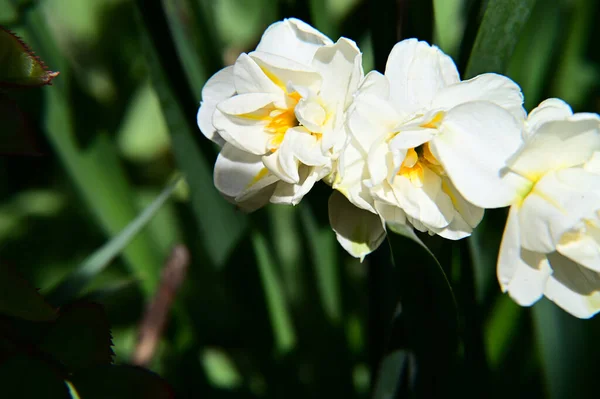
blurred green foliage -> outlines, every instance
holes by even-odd
[[[120,232],[152,202],[173,175],[182,171],[186,180],[116,260],[89,276],[89,284],[76,287],[77,297],[103,304],[111,327],[117,364],[131,363],[142,313],[160,285],[162,266],[176,242],[185,244],[191,252],[191,263],[149,367],[165,378],[180,397],[241,398],[300,398],[311,397],[368,398],[449,396],[570,398],[596,394],[594,361],[600,354],[600,319],[576,320],[544,299],[531,309],[520,308],[500,292],[495,276],[495,262],[506,215],[502,209],[489,212],[472,237],[454,245],[436,237],[421,237],[437,257],[454,293],[440,289],[441,268],[414,242],[399,236],[360,263],[343,252],[328,224],[326,205],[330,189],[321,183],[298,207],[271,206],[245,216],[221,198],[212,185],[212,166],[218,150],[197,129],[195,118],[203,82],[224,65],[232,63],[240,52],[252,50],[269,24],[285,17],[299,17],[335,38],[340,34],[356,40],[365,54],[365,69],[384,68],[388,52],[398,40],[411,36],[433,41],[456,60],[462,75],[491,71],[505,73],[522,86],[528,110],[547,97],[558,96],[569,102],[576,111],[600,112],[600,56],[595,46],[600,35],[598,0],[452,0],[412,1],[324,0],[185,0],[159,1],[108,0],[66,1],[0,0],[0,23],[20,35],[59,76],[50,87],[23,91],[3,91],[0,112],[15,106],[25,115],[27,140],[18,150],[0,158],[0,260],[62,306],[61,292],[87,257]],[[14,358],[0,369],[0,378],[15,378],[19,370],[31,370],[18,381],[57,380],[36,359]],[[112,369],[79,378],[101,382],[114,378]],[[75,341],[61,342],[52,345],[75,348]],[[65,385],[54,385],[63,395]],[[35,295],[22,303],[35,303]]]

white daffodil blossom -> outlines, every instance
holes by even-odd
[[[525,124],[525,143],[507,162],[507,167],[503,173],[516,173],[528,182],[526,187],[515,191],[516,197],[510,209],[499,254],[497,273],[502,290],[510,295],[520,305],[529,306],[545,296],[576,317],[589,318],[600,310],[600,152],[600,118],[595,114],[573,114],[569,106],[560,99],[548,99],[531,112]],[[485,193],[490,196],[490,203],[494,202],[494,189]]]
[[[254,52],[240,55],[235,64],[220,71],[207,82],[202,93],[203,99],[198,114],[198,125],[205,136],[222,146],[214,171],[214,184],[224,196],[242,208],[251,211],[268,203],[297,204],[316,182],[331,173],[333,164],[346,140],[345,113],[363,76],[361,53],[353,41],[342,37],[335,43],[312,27],[296,19],[287,19],[269,26]]]
[[[379,214],[385,222],[400,225],[408,222],[419,230],[451,239],[459,239],[469,235],[482,218],[483,210],[479,202],[485,191],[493,187],[499,192],[494,203],[487,207],[499,207],[509,205],[515,196],[514,189],[524,185],[526,180],[515,174],[505,175],[500,172],[507,158],[517,150],[522,141],[522,129],[525,112],[522,106],[523,98],[519,87],[508,78],[495,74],[485,74],[462,82],[453,61],[436,47],[410,38],[395,45],[389,56],[384,76],[376,72],[369,73],[359,87],[349,114],[348,125],[351,133],[348,146],[340,156],[337,175],[333,187],[341,192],[356,206]]]

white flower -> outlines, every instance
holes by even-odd
[[[467,81],[461,81],[453,61],[436,47],[410,38],[395,45],[389,56],[384,76],[376,72],[369,73],[361,84],[349,114],[348,126],[351,133],[349,144],[339,159],[339,172],[332,186],[343,193],[357,207],[380,214],[386,223],[401,224],[409,222],[418,229],[452,239],[459,239],[469,235],[482,218],[483,212],[479,200],[486,197],[485,192],[493,187],[498,194],[488,207],[507,206],[514,198],[514,188],[524,185],[524,179],[515,174],[503,175],[500,171],[508,157],[514,153],[522,142],[521,134],[525,112],[522,106],[523,98],[518,86],[508,78],[495,74],[485,74]]]
[[[269,26],[254,52],[240,55],[235,64],[220,71],[207,82],[202,92],[203,100],[198,113],[198,124],[204,135],[222,146],[214,171],[215,185],[225,197],[249,211],[269,203],[297,204],[316,182],[329,174],[336,159],[346,140],[345,123],[345,112],[352,100],[354,92],[363,76],[361,53],[353,41],[342,37],[335,43],[312,27],[296,19],[287,19]]]
[[[573,114],[569,106],[559,99],[548,99],[531,112],[526,122],[525,143],[507,162],[505,173],[517,173],[529,183],[524,189],[515,191],[517,197],[511,206],[500,250],[497,273],[501,287],[520,305],[530,306],[544,295],[575,316],[582,318],[590,317],[600,310],[600,167],[600,125],[600,118],[594,114]],[[490,203],[494,202],[494,189],[487,192]]]

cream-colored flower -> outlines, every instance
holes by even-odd
[[[497,274],[501,286],[517,303],[529,307],[544,295],[575,316],[582,318],[590,317],[600,310],[600,170],[599,166],[600,136],[600,118],[594,114],[573,114],[569,106],[557,98],[545,101],[529,114],[526,124],[526,141],[516,154],[508,160],[505,173],[517,173],[529,182],[525,188],[515,192],[517,196],[510,209],[499,255]],[[489,190],[488,195],[493,198],[495,191]]]
[[[287,19],[269,26],[254,52],[240,55],[235,64],[220,71],[207,82],[203,90],[203,100],[198,113],[198,124],[205,136],[221,145],[222,149],[215,165],[214,176],[215,185],[225,197],[249,211],[269,203],[297,204],[316,182],[331,173],[333,164],[346,140],[345,113],[353,98],[353,94],[362,78],[361,53],[353,41],[342,37],[335,43],[312,27],[296,19]]]
[[[513,202],[515,188],[521,187],[527,182],[516,174],[505,175],[500,172],[507,158],[514,153],[522,142],[522,130],[525,113],[522,106],[523,98],[519,87],[508,78],[495,74],[485,74],[467,81],[461,81],[453,61],[436,47],[413,39],[399,42],[390,53],[384,75],[374,72],[369,73],[361,84],[349,114],[348,125],[351,133],[349,143],[339,159],[338,172],[333,187],[344,194],[355,206],[379,214],[386,223],[401,224],[408,222],[418,229],[452,239],[458,239],[468,236],[484,215],[480,199],[488,199],[485,192],[493,187],[497,194],[489,207],[505,206]]]

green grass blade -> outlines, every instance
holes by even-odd
[[[231,251],[241,237],[247,225],[247,218],[224,200],[213,185],[212,172],[196,140],[201,134],[196,125],[196,117],[197,105],[184,78],[185,75],[176,55],[164,14],[158,2],[149,2],[139,1],[138,5],[141,37],[144,47],[152,81],[157,92],[169,129],[174,154],[179,167],[183,172],[190,188],[192,208],[208,254],[213,263],[218,267],[224,264]],[[210,144],[207,140],[204,147],[210,149]]]
[[[134,194],[131,189],[112,143],[107,135],[101,133],[84,149],[76,142],[72,106],[68,94],[68,66],[58,51],[46,26],[45,21],[39,10],[32,13],[31,28],[31,35],[39,44],[39,52],[63,73],[62,79],[56,81],[54,86],[45,91],[47,101],[45,127],[48,139],[61,160],[67,172],[82,196],[90,211],[108,236],[113,236],[125,227],[127,223],[137,215],[137,210],[133,200]],[[124,250],[124,258],[133,275],[141,281],[143,290],[147,295],[153,294],[158,281],[162,258],[155,249],[154,243],[143,233]]]
[[[329,226],[321,227],[317,226],[317,221],[307,203],[300,206],[300,213],[301,219],[308,241],[317,280],[317,285],[322,304],[326,315],[333,324],[337,324],[341,321],[342,313],[340,281],[337,254],[337,243],[335,235]]]
[[[533,317],[535,328],[535,340],[537,344],[547,392],[550,399],[587,397],[588,393],[597,391],[596,378],[597,362],[595,357],[589,355],[596,352],[600,349],[597,340],[597,334],[592,330],[590,321],[577,319],[567,313],[554,304],[544,298],[533,306]]]
[[[272,251],[269,247],[265,238],[259,231],[252,232],[252,242],[254,249],[259,270],[260,277],[265,295],[268,310],[278,353],[286,353],[294,347],[296,340],[295,331],[291,320],[282,285],[276,272],[276,268],[272,261]]]
[[[59,304],[63,304],[75,298],[86,286],[92,279],[108,266],[113,259],[121,253],[124,249],[151,220],[173,192],[181,179],[179,177],[166,186],[159,196],[149,205],[117,235],[83,261],[80,266],[57,287],[48,297],[52,303]],[[151,278],[150,275],[144,278]]]
[[[521,32],[530,15],[532,9],[535,4],[535,0],[489,0],[470,57],[464,78],[470,78],[480,74],[488,72],[505,73]]]

